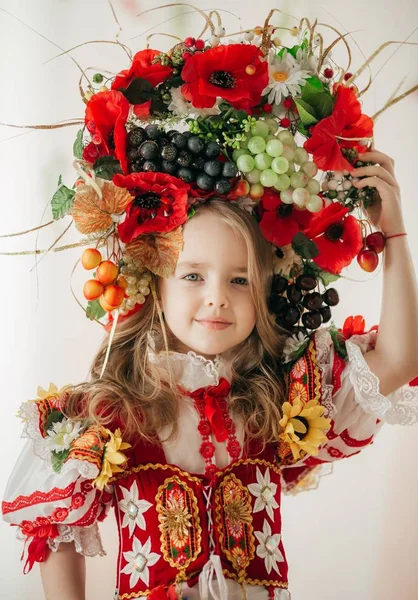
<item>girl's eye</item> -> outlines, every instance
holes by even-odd
[[[182,279],[193,282],[199,280],[196,278],[201,278],[199,277],[201,276],[196,273],[192,273],[187,275]]]
[[[237,283],[239,284],[237,285],[248,285],[248,279],[243,277],[239,277],[232,280]]]

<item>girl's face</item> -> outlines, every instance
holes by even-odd
[[[227,224],[222,222],[220,218],[207,212],[190,219],[185,225],[183,231],[184,247],[179,256],[175,272],[170,278],[160,279],[160,296],[166,324],[177,339],[176,351],[185,352],[191,350],[207,358],[211,358],[232,348],[244,341],[251,334],[256,322],[256,313],[248,279],[248,270],[247,247],[242,235]]]

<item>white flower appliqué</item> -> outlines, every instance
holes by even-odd
[[[272,569],[281,575],[277,562],[284,562],[284,558],[279,548],[281,538],[281,534],[274,534],[272,535],[270,526],[267,520],[264,520],[262,532],[255,532],[255,535],[259,543],[256,550],[256,554],[264,560],[267,573],[270,574]]]
[[[123,556],[127,563],[120,572],[131,576],[130,577],[129,585],[132,590],[140,579],[148,588],[149,584],[149,567],[153,566],[160,558],[160,554],[151,551],[151,538],[148,539],[143,546],[135,536],[133,539],[133,547],[131,551],[125,552],[124,551]]]
[[[46,443],[51,451],[58,451],[58,452],[66,450],[70,448],[72,441],[78,437],[82,428],[82,424],[79,422],[73,422],[68,419],[65,419],[59,422],[55,422],[53,426],[47,431]]]
[[[253,512],[255,513],[265,509],[271,520],[274,520],[274,510],[279,507],[275,497],[277,490],[277,484],[271,482],[269,469],[266,469],[264,476],[262,474],[259,468],[257,466],[256,473],[257,483],[255,483],[248,485],[248,489],[252,495],[256,496],[256,499]]]
[[[119,501],[118,505],[120,509],[124,514],[123,518],[122,527],[128,527],[130,538],[133,534],[136,526],[144,530],[146,529],[146,523],[143,515],[152,505],[151,503],[143,499],[139,500],[139,494],[136,482],[134,482],[129,490],[121,486],[121,488],[123,495],[123,499]]]

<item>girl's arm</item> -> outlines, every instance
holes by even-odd
[[[40,564],[41,575],[45,596],[45,600],[85,600],[85,578],[86,574],[85,565],[85,557],[75,551],[75,547],[73,542],[69,542],[60,544],[57,552],[51,552],[45,562]]]
[[[387,241],[384,253],[382,306],[377,339],[375,349],[365,354],[365,359],[371,370],[380,380],[380,393],[387,395],[407,383],[418,375],[418,285],[406,235],[389,239]],[[392,159],[376,150],[359,156],[362,160],[377,162],[379,166],[361,167],[353,171],[353,176],[366,176],[356,184],[359,189],[366,186],[376,187],[381,201],[369,212],[370,220],[388,236],[406,231],[401,208],[399,187],[395,178]]]

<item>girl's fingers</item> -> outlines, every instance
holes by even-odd
[[[351,173],[354,177],[370,176],[374,176],[379,177],[390,185],[398,188],[398,183],[394,176],[386,170],[383,166],[374,165],[354,169]]]
[[[382,179],[378,177],[366,177],[353,184],[354,186],[359,189],[363,188],[367,186],[377,189],[381,197],[383,193],[389,194],[393,194],[393,190],[392,186]]]
[[[394,160],[387,155],[374,149],[370,151],[365,153],[360,153],[358,156],[360,160],[365,161],[378,163],[386,169],[390,174],[394,176]]]

